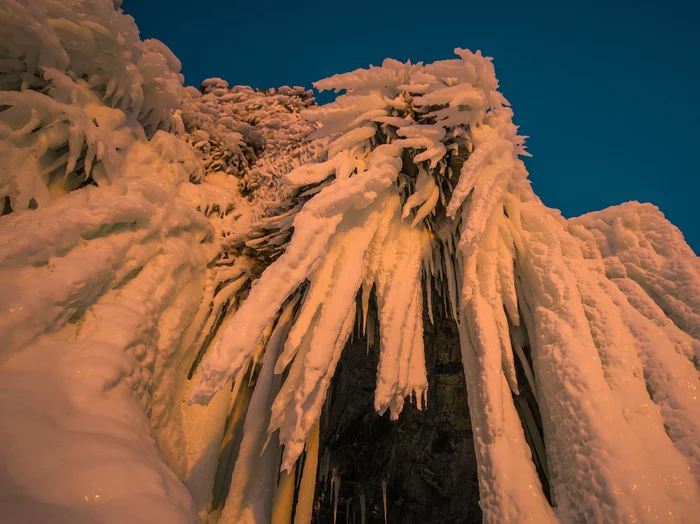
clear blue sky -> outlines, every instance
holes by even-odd
[[[700,168],[696,159],[700,150],[700,10],[697,1],[532,1],[456,2],[434,1],[317,1],[241,0],[208,2],[187,0],[124,0],[124,10],[135,18],[143,37],[163,40],[182,61],[186,83],[197,86],[206,77],[219,76],[233,83],[262,88],[284,85],[311,85],[311,81],[380,62],[386,57],[425,62],[452,57],[455,46],[480,50],[493,57],[503,93],[509,100],[533,158],[525,160],[535,190],[547,205],[561,209],[567,218],[630,200],[654,203],[680,228],[696,253],[700,253],[700,222],[696,217],[700,187]]]

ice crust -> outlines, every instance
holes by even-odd
[[[526,153],[488,57],[457,48],[456,58],[423,65],[390,61],[316,82],[317,89],[344,92],[331,103],[318,107],[304,88],[288,87],[260,91],[211,77],[200,88],[184,87],[178,59],[158,40],[141,41],[134,21],[120,10],[121,2],[104,0],[0,0],[0,195],[5,207],[0,222],[0,427],[0,514],[11,522],[257,523],[310,522],[317,471],[325,478],[318,455],[319,421],[335,369],[352,329],[363,330],[379,352],[374,409],[397,419],[407,398],[422,409],[428,401],[422,325],[440,308],[458,324],[476,451],[484,522],[694,522],[700,506],[700,400],[700,260],[655,206],[631,202],[568,220],[543,204],[531,190],[521,156]],[[542,414],[543,436],[517,404],[519,366]],[[544,468],[551,490],[545,494],[534,463]],[[301,470],[294,509],[295,475]]]

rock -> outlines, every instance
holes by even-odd
[[[337,508],[337,522],[361,522],[360,493],[365,492],[367,523],[384,522],[382,481],[386,480],[388,522],[405,524],[456,523],[481,523],[476,461],[457,331],[452,319],[436,318],[436,325],[432,326],[426,317],[426,365],[429,379],[428,410],[421,411],[407,402],[398,420],[392,423],[387,413],[381,417],[372,409],[378,359],[378,343],[367,353],[366,337],[357,338],[346,348],[340,360],[321,423],[320,465],[316,491],[315,523],[333,522],[333,512],[331,480],[334,471],[340,480]]]

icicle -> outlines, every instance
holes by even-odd
[[[318,476],[320,482],[325,483],[327,478],[328,478],[330,465],[330,453],[328,448],[326,448],[321,458],[320,463]]]
[[[491,310],[489,314],[484,307],[484,315],[492,317],[487,322],[491,325],[495,324],[501,352],[501,366],[511,389],[514,393],[518,393],[517,377],[515,372],[513,352],[511,345],[508,323],[504,308],[502,297],[501,281],[499,277],[499,265],[501,261],[499,250],[500,245],[499,222],[503,216],[497,216],[490,221],[478,245],[476,274],[478,278],[478,289],[473,281],[466,288],[472,290],[472,300],[480,300],[480,295]],[[482,323],[481,328],[487,327]]]
[[[387,524],[387,483],[386,479],[382,479],[382,496],[383,502],[384,520],[384,524]]]
[[[343,245],[335,241],[330,249],[319,268],[309,276],[310,285],[307,290],[301,308],[287,339],[282,353],[275,367],[275,372],[279,374],[287,367],[296,354],[303,338],[311,329],[311,325],[316,322],[319,310],[327,296],[332,284],[333,274],[337,261],[341,254]]]
[[[442,280],[441,283],[442,293],[441,293],[443,301],[443,310],[446,317],[449,317],[450,313],[450,309],[448,305],[448,297],[449,293],[448,289],[446,289],[448,285],[445,281],[446,280]]]
[[[424,280],[426,287],[426,298],[428,306],[428,313],[429,319],[432,325],[435,325],[432,306],[432,294],[433,282],[431,278],[425,277]]]
[[[515,408],[507,384],[499,366],[486,366],[482,352],[478,352],[473,346],[472,340],[477,340],[470,332],[466,311],[461,311],[462,318],[458,325],[462,357],[468,396],[470,412],[474,418],[473,422],[476,456],[480,473],[479,481],[484,520],[488,522],[523,521],[529,519],[539,523],[554,523],[558,521],[545,497]],[[497,406],[489,398],[496,386],[500,388]],[[501,408],[502,417],[494,417],[490,413]]]
[[[411,225],[412,227],[416,227],[419,223],[433,211],[438,201],[439,196],[440,192],[436,185],[428,198],[422,206],[418,210]]]
[[[271,524],[290,524],[294,507],[294,489],[295,491],[294,480],[296,475],[297,465],[295,464],[290,472],[281,472],[278,484],[274,495]]]
[[[515,367],[514,358],[507,318],[502,303],[499,302],[493,311],[498,331],[502,355],[502,368],[511,390],[514,394],[519,394],[518,382]]]
[[[367,333],[367,321],[369,310],[369,304],[371,289],[371,285],[368,283],[363,281],[361,289],[361,299],[362,321],[362,333],[366,335]]]
[[[420,282],[416,282],[409,307],[407,312],[402,334],[400,351],[398,355],[398,380],[394,394],[390,404],[392,419],[398,416],[402,410],[405,396],[410,395],[412,390],[409,386],[409,376],[411,372],[411,360],[414,354],[423,351],[422,338],[422,324],[419,323],[418,318],[419,310],[418,303],[423,301],[420,291]],[[414,373],[415,377],[419,382],[415,388],[422,388],[428,380],[420,376],[417,369]],[[417,340],[417,333],[420,332],[420,341]],[[421,319],[422,321],[422,307],[421,309]]]
[[[502,426],[503,408],[503,400],[500,379],[502,375],[502,356],[497,326],[494,317],[492,308],[482,293],[481,282],[479,277],[477,256],[471,256],[465,263],[465,284],[463,292],[465,306],[463,310],[468,321],[467,327],[471,342],[471,346],[476,352],[479,359],[479,368],[483,376],[484,384],[484,389],[479,392],[483,399],[484,404],[490,412],[490,419],[494,426],[498,427]]]
[[[216,472],[213,490],[213,509],[218,509],[222,507],[227,493],[236,459],[243,436],[243,430],[253,390],[245,376],[253,370],[239,373],[241,378],[240,383],[236,384],[235,389],[231,397],[232,408],[226,421],[223,438],[221,444],[219,461]]]
[[[365,524],[366,522],[366,496],[363,488],[360,494],[360,502],[361,520],[361,524]]]
[[[426,172],[422,165],[417,168],[419,172],[417,177],[414,191],[408,198],[403,207],[401,219],[404,219],[408,216],[413,208],[422,204],[431,198],[434,190],[437,189],[434,178]]]
[[[374,237],[373,238],[365,259],[366,264],[362,280],[362,306],[364,318],[365,329],[369,310],[369,301],[372,288],[375,284],[376,276],[382,256],[385,241],[390,230],[390,226],[396,215],[400,210],[400,199],[398,195],[391,195],[388,199],[382,211],[382,215]],[[373,337],[368,334],[368,344],[370,348],[373,343]]]
[[[459,247],[467,257],[478,242],[489,223],[489,219],[498,205],[502,200],[513,174],[513,168],[504,169],[497,165],[489,166],[484,170],[483,179],[475,188],[462,229]]]
[[[425,285],[425,290],[428,307],[428,315],[431,322],[434,326],[434,321],[432,307],[432,291],[434,270],[433,265],[433,238],[429,231],[426,228],[423,238],[423,255],[422,264],[423,270],[422,281]],[[421,303],[423,299],[422,292],[421,293]]]
[[[250,357],[250,367],[251,371],[249,375],[249,386],[253,385],[253,382],[255,378],[255,370],[257,369],[260,356],[264,353],[273,328],[274,322],[272,322],[263,332],[261,339],[257,347],[253,352]],[[296,299],[294,302],[296,303]]]
[[[537,390],[533,371],[528,360],[525,355],[523,350],[522,333],[522,328],[519,326],[510,326],[511,345],[523,368],[526,378],[535,398],[537,398]]]
[[[337,518],[337,511],[339,499],[339,493],[341,480],[340,476],[335,468],[332,473],[331,484],[332,493],[333,509],[333,523],[336,524]]]
[[[447,200],[445,196],[444,190],[441,183],[437,186],[438,190],[438,194],[439,200],[443,207],[446,207],[447,203]]]
[[[409,348],[404,348],[404,339],[413,341],[413,331],[410,338],[405,337],[407,320],[413,300],[415,288],[420,286],[422,252],[421,247],[422,232],[402,222],[396,217],[391,234],[387,239],[380,269],[377,275],[377,295],[379,310],[381,345],[374,405],[378,413],[382,413],[392,405],[392,418],[397,418],[402,402],[396,397],[400,391],[400,363],[402,354],[407,357]]]
[[[515,279],[514,261],[515,257],[515,249],[509,227],[502,223],[499,227],[499,236],[498,251],[499,255],[498,264],[498,270],[503,301],[512,324],[516,326],[520,323],[517,301],[517,296],[514,279]],[[501,219],[502,222],[507,220],[504,215]]]
[[[346,524],[349,524],[350,522],[350,509],[351,499],[347,499],[346,502]]]
[[[410,317],[405,327],[406,337],[403,342],[406,347],[410,348],[410,353],[405,371],[401,371],[401,380],[398,395],[414,397],[418,403],[418,396],[422,396],[428,387],[428,382],[425,364],[423,326],[423,306],[422,287],[419,281],[414,290],[414,296],[409,314],[413,316],[413,321]],[[422,405],[417,405],[418,409],[422,409]]]
[[[330,486],[330,504],[333,508],[335,504],[335,488],[336,474],[335,470],[333,470],[331,475]]]
[[[542,469],[546,479],[551,479],[549,470],[547,460],[544,442],[536,423],[534,416],[526,399],[519,397],[515,397],[515,404],[517,409],[525,423],[525,429],[530,438],[535,454],[536,458]]]
[[[452,257],[448,254],[444,259],[446,267],[447,282],[448,286],[450,304],[452,316],[453,320],[454,319],[458,318],[457,294],[457,290],[455,280],[455,274],[452,262]]]
[[[280,432],[280,441],[284,446],[282,468],[289,469],[300,453],[313,425],[319,418],[328,387],[341,353],[353,328],[356,312],[356,302],[352,301],[350,310],[347,314],[331,350],[331,358],[322,375],[309,385],[311,379],[307,364],[311,355],[312,332],[308,333],[304,340],[299,354],[295,359],[286,380],[273,404],[269,430],[271,432],[279,428]]]
[[[448,217],[453,217],[473,188],[478,177],[481,173],[488,160],[491,149],[490,144],[484,144],[472,152],[466,162],[463,164],[458,182],[452,194],[450,201],[447,206],[447,213]]]
[[[244,373],[240,371],[233,381],[235,385],[233,394],[230,387],[226,388],[217,394],[207,408],[182,406],[182,429],[184,440],[185,452],[188,456],[187,471],[184,481],[191,494],[197,508],[201,511],[209,511],[212,504],[216,470],[220,455],[220,450],[227,418],[233,407],[230,399],[237,395],[243,382]],[[168,452],[163,448],[163,455]],[[190,385],[189,380],[186,387]]]
[[[464,280],[465,272],[464,257],[453,254],[453,265],[455,265],[455,272],[456,288],[458,292],[464,289]],[[459,293],[456,298],[459,300]],[[454,237],[451,238],[454,240]]]
[[[319,440],[319,423],[317,422],[314,426],[306,445],[306,458],[304,462],[302,477],[299,490],[299,494],[296,506],[296,510],[294,524],[310,524],[312,519],[315,488],[318,462]]]
[[[244,520],[248,510],[269,520],[272,510],[272,487],[277,471],[276,455],[277,437],[274,445],[265,447],[266,431],[269,420],[271,404],[280,381],[274,379],[274,363],[288,333],[291,324],[293,311],[299,299],[297,294],[285,307],[273,331],[271,325],[266,332],[273,332],[265,336],[269,341],[265,350],[262,367],[257,378],[244,424],[243,435],[224,508],[221,515],[220,524],[234,523]]]

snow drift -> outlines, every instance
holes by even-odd
[[[398,418],[406,400],[424,407],[428,382],[423,347],[423,326],[441,306],[458,326],[477,453],[482,510],[486,522],[692,522],[700,507],[700,403],[698,395],[700,352],[700,263],[679,231],[651,204],[630,203],[568,220],[542,204],[530,187],[520,156],[527,154],[488,57],[457,48],[456,58],[424,65],[393,61],[318,81],[315,87],[344,93],[320,108],[301,87],[258,91],[209,78],[200,90],[183,86],[179,62],[162,42],[140,40],[133,20],[107,0],[1,0],[0,5],[0,196],[5,202],[0,224],[0,323],[4,343],[0,355],[0,481],[2,514],[22,522],[292,522],[310,522],[318,458],[318,423],[335,367],[353,329],[363,330],[379,352],[374,408]],[[521,401],[519,375],[534,394],[542,425]],[[536,465],[542,470],[552,491],[545,493]],[[377,309],[379,334],[366,316]]]

